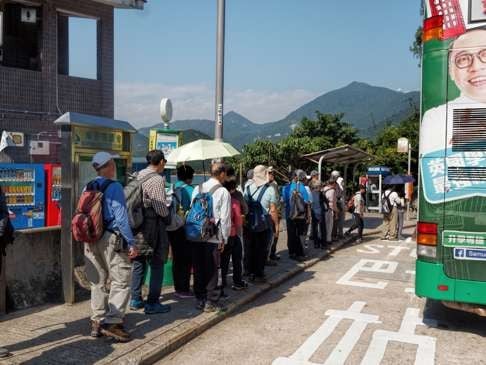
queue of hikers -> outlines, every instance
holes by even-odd
[[[164,265],[170,251],[172,256],[175,296],[182,299],[194,298],[197,309],[207,312],[225,311],[224,299],[230,289],[237,291],[248,289],[249,282],[257,284],[266,282],[265,267],[278,265],[277,242],[285,221],[289,258],[300,262],[305,260],[308,242],[313,241],[316,248],[327,249],[333,241],[358,230],[358,241],[363,236],[364,186],[346,203],[344,195],[343,178],[335,170],[325,183],[321,183],[317,171],[312,171],[309,176],[302,170],[296,170],[291,174],[289,183],[280,188],[275,180],[275,169],[260,164],[247,172],[247,180],[241,187],[238,183],[234,168],[220,161],[212,161],[209,179],[200,185],[193,186],[194,169],[187,164],[177,167],[177,182],[168,187],[163,176],[166,161],[162,150],[152,150],[146,155],[147,167],[135,174],[124,188],[115,178],[116,172],[115,157],[106,152],[99,152],[92,158],[92,165],[98,176],[85,187],[72,220],[73,239],[84,244],[86,275],[91,287],[91,336],[96,337],[105,336],[126,342],[131,338],[124,326],[124,317],[128,308],[135,311],[142,310],[148,315],[169,312],[172,308],[161,299]],[[344,215],[346,211],[353,212],[354,225],[344,233]],[[142,289],[149,267],[148,294],[144,299]],[[232,266],[231,284],[229,281],[230,262]]]

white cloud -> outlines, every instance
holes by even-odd
[[[117,118],[127,120],[137,127],[150,126],[160,122],[159,105],[161,97],[169,97],[172,101],[174,109],[173,120],[190,119],[214,119],[214,90],[206,85],[201,84],[187,85],[168,85],[153,83],[137,83],[117,82],[115,92],[115,113]],[[255,122],[269,122],[281,119],[289,113],[319,95],[315,93],[304,89],[277,91],[245,89],[247,90],[225,90],[225,113],[233,110]]]

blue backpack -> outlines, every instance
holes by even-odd
[[[215,223],[213,215],[213,206],[212,195],[217,189],[222,188],[222,184],[217,184],[208,192],[202,192],[202,185],[199,185],[198,193],[193,200],[191,207],[188,211],[184,228],[185,229],[186,237],[189,241],[206,241],[215,236],[218,230],[218,226]]]
[[[253,199],[253,195],[261,188],[257,188],[253,194],[250,193],[250,186],[247,187],[246,192],[246,198],[248,206],[248,210],[247,227],[250,231],[250,232],[257,233],[263,232],[271,228],[270,222],[268,214],[261,204],[261,200],[268,187],[268,184],[265,184],[261,190],[256,200]]]

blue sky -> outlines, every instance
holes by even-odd
[[[419,68],[408,49],[420,20],[420,0],[226,0],[226,25],[225,112],[234,110],[257,122],[274,121],[282,118],[297,107],[328,91],[344,86],[353,81],[360,81],[393,89],[414,90],[419,89]],[[159,121],[157,112],[159,99],[164,96],[173,98],[175,119],[194,118],[214,118],[216,0],[149,0],[144,11],[117,10],[115,14],[115,51],[116,111],[117,117],[128,119],[137,126],[154,124]],[[84,54],[75,59],[80,59],[79,71],[84,72],[83,59],[89,57],[90,51],[84,47]],[[89,32],[79,31],[72,36],[88,36]]]

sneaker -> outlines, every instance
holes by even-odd
[[[238,291],[247,289],[248,287],[248,283],[244,281],[242,281],[242,283],[235,284],[232,286],[232,290]]]
[[[204,308],[204,312],[208,313],[215,312],[223,312],[227,311],[227,308],[223,305],[219,303],[215,303],[207,302]]]
[[[183,299],[194,298],[194,294],[192,292],[188,291],[186,292],[175,292],[174,296],[180,299]]]
[[[271,255],[270,258],[272,260],[276,261],[280,260],[281,256],[280,258],[280,255],[276,254],[275,255]]]
[[[170,312],[171,308],[170,305],[163,304],[159,303],[155,303],[151,304],[147,303],[144,308],[144,313],[147,314],[159,314],[166,313]]]
[[[96,321],[91,321],[91,329],[90,336],[96,338],[101,337],[101,326],[100,322]]]
[[[196,309],[199,310],[204,310],[206,302],[203,300],[198,300],[196,305]]]
[[[101,332],[104,336],[112,338],[120,342],[126,342],[130,341],[130,336],[128,332],[126,332],[122,324],[104,324],[106,325],[102,325],[100,330]]]
[[[9,351],[5,348],[0,347],[0,358],[5,358],[9,356],[10,356],[10,355]]]
[[[273,260],[267,260],[265,264],[265,266],[278,266],[277,262]]]
[[[130,309],[136,311],[144,308],[145,306],[145,304],[143,300],[135,300],[133,298],[130,302]]]

